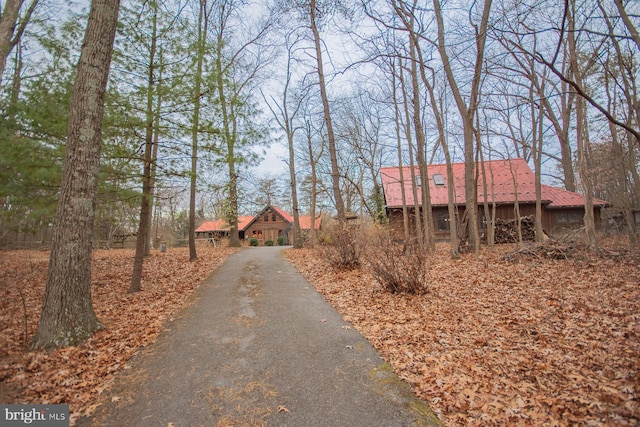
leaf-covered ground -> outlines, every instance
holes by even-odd
[[[466,254],[459,260],[451,260],[445,247],[440,247],[429,263],[430,291],[422,296],[395,295],[384,291],[364,269],[345,272],[332,270],[315,250],[289,250],[288,257],[339,312],[365,335],[402,378],[413,385],[417,394],[428,401],[447,426],[470,426],[513,425],[520,426],[611,425],[640,425],[640,273],[637,256],[602,257],[585,253],[572,260],[555,260],[523,257],[516,263],[504,260],[503,255],[514,246],[504,245],[492,251],[484,250],[480,256]]]
[[[135,294],[127,294],[133,263],[133,250],[94,251],[92,268],[92,289],[94,309],[104,328],[83,345],[50,352],[24,352],[27,342],[35,333],[44,294],[49,252],[25,251],[0,252],[0,329],[2,333],[0,341],[0,403],[70,403],[72,424],[77,417],[91,413],[99,395],[109,388],[117,372],[128,367],[127,362],[140,348],[153,342],[161,331],[163,323],[172,320],[172,316],[182,307],[199,285],[234,249],[201,247],[198,251],[198,261],[188,262],[188,249],[170,249],[165,253],[155,253],[144,261],[142,291]]]

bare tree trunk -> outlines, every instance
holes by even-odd
[[[302,248],[303,242],[301,236],[298,201],[295,162],[294,142],[292,133],[288,133],[289,164],[289,171],[291,183],[292,206],[294,223],[293,224],[293,247],[297,249]],[[310,227],[314,228],[314,217],[312,215]]]
[[[346,215],[344,203],[340,188],[340,177],[337,159],[337,151],[330,110],[323,68],[322,52],[319,34],[316,23],[316,0],[310,0],[310,24],[314,37],[317,65],[317,72],[319,80],[320,91],[324,109],[324,116],[327,129],[331,167],[332,186],[336,207],[338,220],[342,223],[346,222]]]
[[[410,239],[410,233],[408,211],[406,203],[406,189],[404,184],[405,180],[404,174],[402,150],[402,142],[400,125],[400,114],[398,106],[398,99],[396,83],[396,77],[395,62],[392,66],[392,84],[396,135],[399,173],[402,203],[403,227],[403,241],[407,243]]]
[[[533,154],[535,165],[535,189],[536,195],[535,218],[535,236],[536,242],[540,242],[544,241],[544,233],[542,219],[542,191],[541,174],[542,162],[543,140],[543,115],[542,106],[540,106],[537,121],[538,131],[532,135],[532,146],[534,150]],[[535,130],[536,123],[534,119],[532,124]]]
[[[558,95],[561,105],[560,118],[556,115],[547,96],[541,96],[540,101],[546,116],[549,119],[553,126],[560,145],[560,161],[563,172],[563,183],[566,191],[576,192],[576,185],[571,143],[569,139],[569,131],[572,125],[571,119],[573,106],[575,101],[575,93],[568,90],[568,85],[562,81],[561,86],[562,89]],[[544,82],[534,83],[540,92],[540,85],[544,85]],[[531,76],[535,79],[535,73]]]
[[[456,212],[454,179],[452,162],[446,137],[446,133],[442,113],[442,97],[439,103],[436,98],[434,88],[427,78],[424,71],[425,67],[421,65],[421,72],[423,81],[428,91],[433,113],[435,118],[438,131],[439,143],[442,147],[445,158],[447,174],[447,185],[449,228],[450,254],[452,259],[458,259],[459,255]],[[423,63],[421,55],[420,56],[420,62]]]
[[[543,134],[544,130],[543,125],[544,112],[543,111],[543,105],[539,103],[537,119],[535,117],[535,104],[533,98],[533,86],[530,93],[531,101],[532,129],[532,154],[534,159],[535,173],[535,189],[536,195],[535,218],[535,236],[536,242],[542,242],[544,239],[544,233],[542,219],[542,194],[541,171],[542,166]],[[544,78],[538,94],[540,99],[544,97]],[[535,62],[531,61],[532,71],[532,76],[535,76]]]
[[[626,165],[622,162],[616,162],[615,171],[619,185],[617,201],[621,207],[627,227],[627,231],[631,247],[638,247],[638,239],[636,235],[635,224],[631,202],[629,196],[627,183],[629,181],[627,177]],[[616,155],[616,159],[624,159],[624,155],[622,147],[619,141],[616,127],[610,122],[609,126],[612,138],[612,142]]]
[[[147,96],[145,137],[143,165],[142,189],[139,226],[136,241],[133,270],[130,285],[128,291],[130,293],[141,291],[141,285],[144,257],[150,253],[150,238],[153,190],[152,171],[152,163],[154,116],[153,99],[155,80],[155,60],[157,41],[157,4],[152,2],[154,9],[149,62]]]
[[[416,156],[421,179],[422,217],[425,248],[430,251],[435,250],[435,245],[433,231],[433,224],[429,182],[428,169],[426,161],[426,140],[422,123],[422,116],[421,109],[418,70],[418,62],[416,52],[419,48],[416,44],[413,35],[413,22],[410,23],[410,49],[412,90],[413,118],[414,128],[417,144]]]
[[[158,241],[158,220],[157,216],[158,212],[157,205],[158,205],[157,190],[157,163],[159,146],[160,124],[161,118],[162,98],[160,84],[156,85],[157,92],[156,97],[156,102],[154,122],[153,139],[153,143],[151,157],[151,169],[150,173],[151,183],[150,187],[151,189],[150,198],[154,200],[153,207],[149,209],[150,233],[155,214],[156,231],[154,241],[156,244]],[[145,256],[149,256],[151,247],[150,239],[146,239],[149,243],[146,245]],[[158,82],[162,82],[162,67],[159,70]],[[160,48],[160,58],[162,58],[162,51]],[[152,216],[152,211],[155,212]]]
[[[24,16],[19,23],[20,10],[25,0],[6,0],[4,6],[0,5],[0,83],[2,82],[2,78],[6,65],[6,61],[13,48],[19,43],[29,21],[40,0],[32,0]]]
[[[586,152],[588,143],[586,101],[582,96],[576,97],[576,131],[578,164],[579,172],[585,195],[585,206],[584,223],[586,236],[590,247],[597,248],[597,240],[595,232],[595,224],[593,204],[593,192],[590,178],[588,173],[587,158]],[[568,29],[567,33],[570,62],[570,69],[576,83],[579,87],[583,87],[582,73],[579,67],[578,58],[578,54],[575,37],[575,0],[572,0],[567,8]]]
[[[483,195],[483,210],[485,218],[486,228],[486,241],[488,247],[493,247],[495,243],[495,234],[494,230],[495,218],[489,214],[489,204],[488,189],[486,167],[483,150],[479,150],[480,166],[482,175]],[[478,136],[479,141],[480,136]],[[493,184],[493,178],[492,181]]]
[[[609,122],[612,143],[616,154],[616,158],[621,160],[627,157],[629,161],[615,162],[615,170],[619,184],[617,202],[622,207],[630,243],[632,247],[639,246],[635,228],[635,221],[633,217],[633,199],[635,192],[636,203],[640,203],[640,199],[637,195],[640,188],[634,152],[636,147],[631,143],[633,136],[625,131],[625,135],[629,141],[629,152],[626,157],[618,135],[618,131],[614,124]],[[635,77],[630,70],[628,76],[625,61],[625,55],[616,37],[610,37],[616,56],[617,64],[620,70],[620,78],[623,84],[623,92],[627,105],[627,123],[630,127],[640,119],[639,111],[640,101],[638,103]],[[615,0],[616,5],[627,28],[631,33],[640,50],[640,37],[628,17],[620,0]],[[608,110],[615,110],[616,103],[612,94],[610,73],[605,73],[604,77],[608,103]],[[603,14],[610,34],[615,34],[614,28],[601,1],[599,0],[598,5]],[[637,185],[631,186],[633,180]],[[628,178],[629,171],[632,179]]]
[[[294,134],[297,129],[294,125],[294,120],[300,110],[304,97],[299,98],[292,113],[289,112],[289,89],[292,77],[292,56],[297,40],[291,41],[291,37],[293,33],[288,33],[285,37],[285,45],[287,50],[286,75],[285,86],[283,90],[281,105],[273,98],[272,99],[279,110],[279,115],[263,95],[265,101],[279,126],[285,133],[287,138],[288,152],[288,160],[292,207],[293,215],[293,226],[292,230],[293,238],[293,247],[297,249],[302,248],[303,244],[303,240],[301,235],[296,172],[295,163]]]
[[[561,164],[563,171],[564,179],[563,181],[566,191],[576,192],[576,184],[571,143],[569,139],[569,132],[572,126],[572,111],[576,101],[575,92],[571,91],[566,83],[563,81],[561,85],[563,94],[561,99],[562,105],[562,129],[559,135],[559,139],[561,147]],[[545,102],[549,103],[544,97]]]
[[[199,129],[200,107],[202,72],[207,31],[208,21],[206,14],[206,0],[200,0],[199,5],[197,37],[197,51],[196,66],[193,96],[194,106],[192,121],[192,144],[191,161],[190,184],[189,211],[189,235],[188,239],[189,249],[189,260],[194,262],[197,258],[197,253],[195,241],[196,192],[197,174],[198,139]]]
[[[217,40],[215,61],[219,101],[222,114],[223,127],[222,131],[225,143],[227,147],[226,160],[229,178],[229,210],[226,216],[230,226],[230,236],[229,247],[240,247],[241,243],[239,238],[238,221],[238,203],[237,186],[238,176],[236,171],[235,148],[235,139],[236,135],[232,132],[232,122],[233,118],[230,115],[228,102],[225,93],[224,72],[222,62],[223,49],[224,43],[222,31],[220,31]]]
[[[640,35],[627,14],[623,4],[622,0],[613,0],[619,12],[623,22],[627,28],[639,50],[640,50]]]
[[[415,171],[412,138],[410,123],[409,102],[407,98],[406,88],[406,84],[404,79],[403,66],[402,60],[399,57],[399,68],[400,72],[398,76],[401,84],[403,97],[403,107],[405,119],[404,129],[409,155],[409,170],[410,170],[412,194],[414,203],[413,207],[414,211],[415,234],[414,239],[419,249],[424,249],[424,235],[422,227],[422,223],[420,205],[418,198],[418,184]],[[405,242],[405,246],[410,243],[412,244],[415,242]]]
[[[426,249],[430,251],[435,249],[435,242],[433,230],[434,226],[431,202],[428,169],[426,158],[426,139],[422,122],[418,69],[420,67],[420,75],[424,83],[428,85],[428,82],[424,74],[424,69],[425,65],[423,60],[418,38],[414,30],[414,12],[415,1],[410,10],[405,10],[403,2],[393,2],[392,4],[396,13],[401,19],[409,35],[409,52],[411,64],[410,71],[412,82],[411,88],[412,92],[413,120],[417,146],[416,155],[421,180],[422,216],[421,221],[423,225],[423,235],[421,239],[424,243]]]
[[[569,140],[569,131],[572,125],[571,119],[573,106],[575,102],[575,93],[568,90],[568,85],[562,81],[561,86],[563,88],[558,96],[560,97],[561,110],[560,115],[561,119],[558,119],[549,100],[546,96],[542,96],[540,100],[546,112],[546,117],[551,121],[560,144],[560,159],[563,172],[563,183],[566,191],[576,192],[576,185],[571,143]]]
[[[463,124],[465,167],[465,211],[468,218],[468,232],[471,246],[475,253],[479,251],[479,243],[477,204],[477,189],[474,150],[474,116],[478,101],[478,95],[484,55],[484,49],[492,0],[484,0],[483,11],[481,25],[476,30],[476,55],[474,72],[469,99],[468,107],[460,91],[452,69],[446,47],[444,21],[440,3],[440,0],[433,0],[434,10],[438,31],[438,50],[442,59],[446,76],[453,93]]]
[[[511,159],[509,159],[509,166],[514,186],[514,214],[516,218],[517,229],[518,243],[521,247],[523,242],[522,234],[521,219],[520,207],[519,202],[519,184],[518,179],[519,171],[515,170],[514,172],[514,167],[513,163]]]
[[[0,16],[0,83],[6,64],[6,60],[13,47],[11,43],[13,37],[13,33],[19,17],[19,11],[24,1],[25,0],[6,0],[4,7]]]
[[[289,171],[292,201],[293,219],[293,247],[297,249],[302,248],[303,244],[303,240],[301,234],[299,214],[295,161],[294,140],[294,135],[292,127],[292,122],[293,118],[290,119],[286,103],[287,103],[286,90],[283,104],[284,112],[284,118],[286,122],[286,129],[288,146],[289,162]],[[311,228],[314,228],[314,217],[311,215]]]
[[[548,79],[546,75],[542,75],[539,81],[538,75],[535,71],[535,63],[529,58],[526,63],[515,51],[508,48],[514,60],[518,63],[522,70],[522,74],[529,79],[539,95],[538,101],[541,106],[541,115],[539,120],[542,121],[542,115],[546,116],[552,125],[559,142],[560,148],[560,162],[563,172],[563,182],[566,190],[576,192],[576,186],[571,143],[569,139],[569,131],[572,126],[572,110],[575,98],[575,93],[568,90],[568,84],[562,80],[560,84],[561,88],[556,96],[559,100],[560,107],[559,116],[555,111],[543,89]],[[524,47],[516,44],[512,41],[508,40],[505,45],[516,46],[519,51],[528,53]],[[533,41],[535,47],[537,44],[537,39],[534,35]],[[566,66],[567,62],[565,59],[563,66]],[[540,145],[540,152],[542,152],[542,145]]]
[[[314,155],[313,145],[311,133],[311,122],[306,122],[307,138],[307,145],[309,156],[311,172],[311,192],[310,209],[311,225],[309,240],[310,246],[315,245],[316,235],[315,223],[316,215],[317,193],[317,188],[318,180],[316,168],[317,161]]]
[[[11,85],[10,106],[14,107],[17,105],[20,95],[21,90],[22,80],[21,74],[23,65],[22,54],[22,43],[18,43],[15,55],[15,66]],[[10,108],[8,112],[10,120],[14,120],[15,108]]]
[[[112,54],[119,8],[119,0],[93,0],[75,78],[71,103],[67,141],[62,182],[55,221],[46,290],[38,329],[29,347],[31,350],[50,349],[79,344],[89,338],[101,326],[92,307],[91,288],[91,269],[92,245],[96,199],[98,186],[102,123],[105,95]]]

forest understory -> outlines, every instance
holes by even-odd
[[[618,249],[605,249],[596,254],[578,248],[560,258],[559,244],[548,244],[541,250],[509,244],[483,249],[480,255],[465,254],[458,260],[451,260],[447,245],[439,246],[428,262],[429,288],[426,294],[417,296],[394,294],[383,290],[368,272],[366,266],[350,271],[336,271],[323,261],[317,251],[307,249],[288,252],[289,259],[341,314],[369,340],[402,378],[412,384],[416,393],[427,401],[447,426],[614,426],[640,425],[640,254]]]
[[[597,254],[575,250],[569,259],[550,259],[531,249],[519,250],[516,245],[501,245],[493,249],[484,248],[480,255],[464,254],[458,261],[450,259],[447,245],[441,245],[429,259],[429,291],[422,295],[393,294],[384,290],[367,271],[366,266],[350,271],[337,271],[331,268],[316,249],[288,250],[288,257],[295,266],[355,328],[365,335],[402,378],[412,384],[417,394],[428,402],[447,426],[521,425],[526,426],[603,425],[638,425],[640,421],[640,269],[638,254],[612,249]],[[94,411],[100,395],[108,390],[118,372],[129,367],[127,362],[141,347],[151,344],[202,281],[233,249],[201,248],[198,261],[189,263],[187,249],[170,249],[171,257],[157,252],[145,261],[143,292],[127,295],[134,251],[122,250],[94,252],[93,294],[95,311],[105,328],[83,345],[50,352],[23,352],[28,339],[35,333],[46,280],[48,251],[0,252],[0,290],[4,299],[0,311],[0,402],[70,403],[73,421]]]

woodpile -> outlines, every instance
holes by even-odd
[[[518,221],[515,219],[505,219],[497,218],[495,221],[495,244],[512,243],[518,243]],[[535,241],[535,219],[533,215],[520,217],[520,225],[522,236],[522,241]],[[487,231],[485,226],[483,238],[486,242]]]
[[[564,240],[550,239],[542,243],[529,244],[513,252],[509,252],[503,256],[504,261],[517,262],[522,258],[529,259],[550,259],[563,260],[575,258],[579,254],[586,254],[588,251],[588,247],[585,243],[572,240]]]

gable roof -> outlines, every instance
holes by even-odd
[[[247,228],[257,220],[270,208],[284,219],[288,223],[292,224],[294,220],[292,216],[282,209],[272,205],[268,205],[255,216],[238,216],[238,227],[239,231],[246,231]],[[206,221],[199,226],[195,231],[196,233],[203,232],[229,231],[229,225],[224,218],[212,221]],[[311,217],[307,215],[308,216],[299,216],[300,228],[303,230],[307,230],[311,229]],[[321,217],[319,216],[314,221],[315,229],[319,229],[321,222]]]
[[[514,181],[517,182],[518,202],[523,203],[535,203],[536,199],[535,184],[535,176],[524,159],[493,160],[485,162],[488,202],[494,201],[498,204],[506,204],[515,203],[515,188]],[[400,182],[400,167],[384,167],[380,169],[385,200],[388,208],[397,208],[402,207],[402,184],[405,188],[406,206],[414,206],[414,201],[411,180],[411,168],[406,166],[402,168],[404,183]],[[448,188],[446,164],[427,165],[428,178],[421,178],[422,184],[428,183],[430,192],[432,206],[446,206],[448,202]],[[542,202],[549,208],[575,207],[584,206],[586,198],[582,195],[546,185],[542,185]],[[452,163],[454,180],[453,185],[456,204],[461,205],[465,203],[466,195],[464,180],[464,163]],[[483,173],[480,166],[477,186],[478,203],[484,203]],[[605,201],[594,199],[593,204],[597,206],[608,205]],[[421,206],[421,192],[417,191],[418,202]],[[418,167],[414,167],[416,176],[419,175]]]
[[[272,205],[268,205],[256,215],[252,219],[247,225],[247,227],[260,218],[266,211],[270,209],[276,213],[280,216],[288,223],[293,224],[294,220],[293,216],[288,213],[282,209],[276,206]],[[311,217],[307,215],[308,216],[303,216],[299,216],[300,230],[307,230],[311,229]],[[321,222],[321,217],[317,217],[314,222],[315,222],[315,229],[319,229]]]

